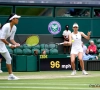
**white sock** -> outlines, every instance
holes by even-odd
[[[81,70],[84,72],[86,70]]]
[[[60,43],[60,45],[64,44],[65,43]]]
[[[75,71],[77,70],[72,70]]]
[[[0,71],[1,69],[1,62],[0,64]]]
[[[8,74],[11,76],[13,76],[13,74]]]

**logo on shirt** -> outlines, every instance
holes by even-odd
[[[60,23],[56,21],[51,21],[53,22],[50,22],[48,26],[48,30],[51,34],[55,35],[59,33],[60,33],[61,29],[61,27]]]

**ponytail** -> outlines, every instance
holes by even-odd
[[[1,23],[0,29],[2,29],[2,28],[6,23],[11,22],[9,19],[16,14],[14,13],[12,13],[8,18],[5,23],[5,24],[2,25]]]

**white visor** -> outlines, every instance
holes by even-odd
[[[78,24],[73,24],[73,27],[79,27]]]
[[[15,18],[20,18],[22,16],[19,16],[15,14],[15,15],[10,18],[9,20],[11,20]]]

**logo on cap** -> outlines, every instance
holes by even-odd
[[[49,23],[48,27],[48,31],[52,34],[56,35],[56,34],[60,33],[61,29],[61,27],[60,23],[56,21],[53,21]]]

